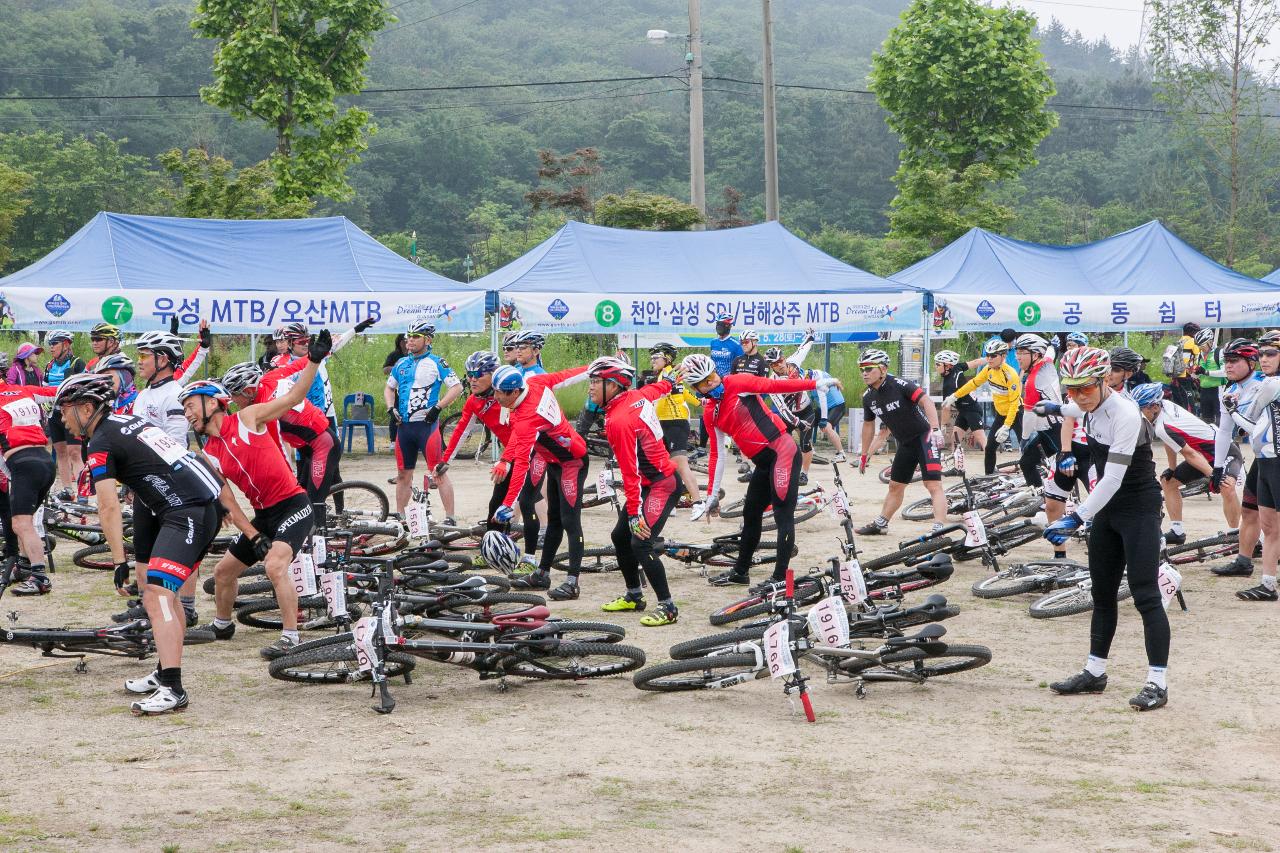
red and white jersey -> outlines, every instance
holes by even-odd
[[[1214,458],[1214,448],[1217,435],[1216,427],[1201,420],[1187,410],[1168,400],[1162,400],[1161,409],[1153,424],[1156,436],[1174,453],[1180,452],[1183,447],[1190,446],[1199,453],[1212,465]]]
[[[254,509],[259,510],[272,506],[304,492],[278,444],[265,428],[253,433],[241,421],[238,413],[225,415],[219,435],[208,437],[203,449],[219,472],[242,491]]]
[[[664,442],[661,424],[654,408],[653,401],[669,394],[673,388],[667,380],[660,380],[653,384],[617,395],[607,405],[605,411],[605,434],[615,454],[622,480],[627,516],[640,515],[642,488],[671,475],[675,469]]]
[[[472,419],[477,420],[490,430],[504,447],[510,443],[511,424],[508,416],[504,416],[505,410],[497,403],[492,391],[481,394],[472,394],[465,400],[459,420],[452,433],[443,457],[445,462],[450,461],[456,452],[458,445],[469,429]],[[529,387],[558,389],[574,382],[587,370],[586,365],[552,373],[526,375],[526,382]]]
[[[0,383],[0,451],[6,452],[23,447],[41,447],[47,444],[46,424],[43,410],[37,397],[48,398],[53,396],[59,391],[57,387],[13,385]]]
[[[505,447],[501,458],[513,466],[509,490],[503,502],[508,508],[514,505],[535,454],[548,465],[556,465],[585,457],[587,452],[585,441],[564,416],[552,390],[553,382],[533,382],[541,376],[531,376],[526,379],[527,385],[513,408],[503,410],[501,415],[510,426],[509,442]],[[553,379],[558,374],[542,374]]]
[[[267,424],[267,431],[277,443],[281,441],[294,448],[301,448],[312,444],[321,435],[329,430],[329,422],[323,411],[305,398],[277,420]],[[304,370],[309,362],[305,357],[265,373],[257,388],[254,403],[263,403],[287,394],[293,386],[297,374]]]

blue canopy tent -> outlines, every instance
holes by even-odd
[[[709,333],[718,314],[732,314],[738,325],[765,332],[813,328],[821,332],[857,332],[919,329],[923,295],[912,286],[895,283],[843,263],[797,237],[775,222],[740,228],[702,232],[658,232],[619,229],[569,222],[551,237],[515,261],[472,283],[497,294],[503,328],[517,325],[551,331],[599,333]]]
[[[1275,284],[1280,284],[1280,267],[1262,278],[1261,280]]]
[[[262,332],[296,320],[315,326],[348,326],[373,315],[399,330],[412,319],[432,319],[451,331],[478,331],[484,329],[484,290],[434,274],[395,254],[343,217],[290,220],[211,220],[140,216],[102,212],[39,262],[0,280],[1,311],[9,328],[85,330],[104,319],[130,331],[157,328],[176,314],[184,325],[206,319],[221,332]]]
[[[1221,265],[1196,251],[1156,220],[1094,243],[1062,247],[1019,241],[976,228],[929,257],[893,275],[891,280],[930,291],[935,301],[934,329],[997,330],[1007,327],[1023,330],[1137,331],[1178,329],[1186,322],[1234,327],[1275,325],[1280,314],[1280,290],[1273,284],[1250,278]]]

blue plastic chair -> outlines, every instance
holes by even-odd
[[[358,392],[346,395],[343,402],[342,413],[342,434],[346,452],[351,452],[355,429],[363,425],[367,441],[368,453],[372,454],[374,450],[373,398],[367,394]]]

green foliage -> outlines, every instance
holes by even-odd
[[[273,193],[273,180],[269,165],[265,162],[242,168],[237,172],[229,159],[210,154],[207,148],[195,148],[185,151],[173,149],[157,156],[157,161],[176,182],[163,190],[164,196],[172,201],[177,212],[184,217],[229,219],[276,218],[296,218],[306,216],[312,205],[309,199],[303,197],[280,202]]]
[[[30,199],[26,194],[33,180],[31,176],[10,167],[0,161],[0,268],[3,268],[11,253],[8,243],[14,229],[15,220],[19,217],[30,203]]]
[[[908,167],[904,164],[896,177],[900,193],[891,203],[891,233],[896,236],[928,240],[927,244],[920,247],[924,255],[945,245],[975,227],[1001,232],[1014,217],[1013,210],[1000,204],[988,191],[997,176],[991,167],[983,163],[973,163],[959,173],[948,168]]]
[[[685,231],[705,221],[705,217],[692,205],[664,195],[628,190],[624,195],[608,194],[596,202],[594,220],[597,225],[619,228],[667,231]]]
[[[365,86],[364,70],[373,36],[391,20],[383,0],[199,0],[192,26],[203,38],[219,40],[214,55],[214,83],[201,89],[201,97],[208,103],[227,110],[238,119],[257,118],[273,128],[278,143],[270,161],[275,180],[274,195],[282,203],[323,195],[342,201],[352,194],[344,172],[366,148],[370,114],[353,106],[339,114],[336,96],[356,94]]]

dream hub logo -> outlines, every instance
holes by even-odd
[[[63,295],[56,293],[46,300],[45,305],[46,308],[52,316],[60,318],[70,310],[71,304]]]

